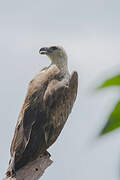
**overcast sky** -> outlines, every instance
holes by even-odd
[[[49,150],[51,157],[54,162],[46,171],[41,179],[48,180],[53,179],[62,180],[60,179],[79,180],[118,180],[120,166],[120,135],[119,130],[106,137],[99,140],[95,138],[101,128],[104,124],[109,113],[113,108],[119,97],[119,91],[115,88],[99,92],[94,92],[93,89],[105,78],[109,77],[110,73],[120,72],[120,0],[73,0],[59,0],[44,1],[38,0],[34,1],[30,0],[22,1],[17,1],[13,0],[9,1],[0,1],[0,81],[1,85],[0,92],[0,113],[1,117],[0,136],[0,178],[3,178],[4,173],[8,165],[8,161],[10,157],[9,152],[10,145],[18,115],[25,96],[26,90],[28,83],[33,77],[43,67],[49,65],[50,61],[47,57],[38,55],[39,48],[50,45],[61,45],[65,48],[69,58],[69,67],[70,71],[77,70],[79,74],[79,87],[78,96],[72,112],[63,131],[54,145]]]

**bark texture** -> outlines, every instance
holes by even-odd
[[[38,180],[43,174],[46,168],[50,166],[52,163],[53,162],[48,155],[45,155],[41,157],[40,156],[35,160],[29,163],[25,166],[19,170],[17,172],[15,177],[6,177],[2,180]]]

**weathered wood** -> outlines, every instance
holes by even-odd
[[[19,170],[17,172],[15,177],[6,177],[2,180],[38,180],[43,174],[46,168],[50,166],[52,163],[53,162],[48,155],[45,155],[41,157],[40,156],[35,160],[29,163],[25,166]]]

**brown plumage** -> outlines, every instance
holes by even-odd
[[[49,56],[52,60],[52,64],[48,67],[43,69],[39,74],[35,76],[29,84],[26,97],[20,113],[18,119],[13,138],[10,151],[11,159],[9,167],[6,175],[12,175],[19,169],[28,163],[36,158],[41,154],[46,152],[49,147],[54,143],[63,128],[66,121],[71,111],[76,98],[77,93],[78,81],[78,77],[77,72],[74,71],[70,77],[67,67],[67,57],[65,51],[60,47],[52,47],[48,48],[42,48],[40,52],[41,54],[45,54]],[[56,61],[56,56],[57,58],[57,64]]]

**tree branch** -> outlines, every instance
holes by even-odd
[[[40,155],[37,159],[29,163],[25,166],[16,172],[16,176],[14,177],[6,177],[2,180],[38,180],[43,174],[46,168],[50,166],[52,163],[53,162],[48,155],[43,155],[41,158]]]

